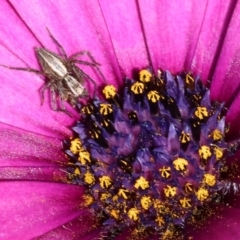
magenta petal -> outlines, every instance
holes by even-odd
[[[67,159],[66,159],[62,150],[61,140],[49,137],[47,137],[16,128],[0,123],[0,166],[10,166],[14,167],[21,166],[35,167],[58,166],[61,164],[67,163]]]
[[[224,40],[223,45],[219,54],[219,58],[216,63],[216,67],[212,82],[211,97],[220,101],[224,101],[231,104],[234,99],[238,98],[236,95],[239,91],[240,65],[239,64],[240,51],[239,53],[240,47],[240,43],[238,39],[240,38],[239,27],[240,29],[240,17],[239,13],[240,9],[240,3],[232,1],[237,4],[236,5],[230,20],[229,26],[227,27],[226,36],[224,36]]]
[[[31,239],[59,226],[81,215],[82,210],[80,210],[80,200],[83,190],[81,187],[54,183],[26,182],[1,182],[0,192],[1,198],[5,200],[1,202],[0,206],[1,216],[0,223],[1,227],[1,231],[0,235],[2,239],[14,240],[17,239]]]
[[[51,136],[58,136],[69,135],[70,131],[63,125],[70,125],[74,120],[65,114],[52,111],[49,106],[49,101],[48,94],[46,94],[44,106],[40,106],[40,101],[39,90],[44,83],[42,78],[32,73],[7,69],[1,66],[1,86],[0,103],[1,101],[0,121],[15,126],[28,130]],[[29,30],[23,21],[19,17],[10,4],[5,1],[0,7],[1,14],[0,21],[2,24],[0,34],[0,64],[12,66],[26,67],[26,64],[34,68],[38,68],[37,61],[33,49],[34,46],[39,46],[39,43],[33,34]]]
[[[210,219],[209,222],[204,225],[204,229],[201,229],[193,231],[189,236],[193,236],[193,239],[196,240],[214,239],[221,240],[233,240],[240,239],[239,224],[239,218],[240,210],[233,207],[225,207],[225,210],[218,215]]]
[[[156,68],[168,69],[174,72],[182,71],[183,69],[187,71],[191,70],[198,73],[202,73],[203,79],[207,79],[211,67],[211,63],[214,57],[222,29],[222,24],[226,16],[230,2],[222,1],[183,1],[146,1],[139,1],[139,6],[146,40],[153,66]]]
[[[1,27],[0,36],[0,42],[1,48],[7,51],[8,56],[2,56],[2,49],[1,52],[1,57],[0,55],[1,60],[0,64],[8,64],[9,58],[11,56],[18,56],[20,61],[21,60],[35,68],[38,66],[36,58],[34,54],[33,47],[37,44],[39,44],[37,40],[33,34],[29,30],[26,24],[22,20],[16,12],[8,1],[1,2],[0,9],[1,14],[0,17],[0,23]],[[17,65],[20,62],[16,62]],[[1,69],[2,71],[2,66]]]
[[[55,229],[53,229],[39,237],[35,238],[35,240],[52,240],[67,239],[65,240],[72,239],[91,240],[98,236],[100,232],[100,229],[92,230],[93,227],[94,229],[94,224],[92,220],[91,221],[90,213],[86,211],[81,214],[81,216],[67,223],[64,223],[64,225],[60,226]]]
[[[240,94],[238,94],[231,105],[228,111],[226,120],[229,124],[230,122],[230,129],[229,136],[231,136],[231,139],[229,140],[233,140],[239,138],[240,134],[240,126],[239,122],[240,114]]]
[[[116,240],[125,240],[129,239],[129,237],[131,233],[130,231],[125,231],[127,232],[124,232],[117,237]]]
[[[54,182],[62,182],[66,183],[67,181],[66,170],[65,170],[61,167],[44,167],[40,166],[38,167],[0,167],[0,177],[1,181],[5,180],[30,180],[35,181]]]
[[[1,89],[0,100],[1,104],[0,121],[10,125],[41,134],[56,137],[62,137],[70,134],[70,131],[65,126],[71,124],[74,119],[63,113],[58,113],[49,108],[49,98],[46,97],[45,102],[42,107],[40,104],[39,88],[44,84],[41,79],[33,74],[26,72],[15,71],[7,69],[1,67]],[[2,63],[2,57],[8,59],[8,64],[14,66],[21,66],[16,58],[11,61],[6,51],[1,51],[0,63]]]
[[[235,40],[239,34],[239,18],[240,4],[236,4],[235,12],[225,36],[229,11],[234,9],[235,3],[221,0],[216,2],[204,1],[139,1],[77,1],[55,1],[43,0],[38,2],[10,0],[2,3],[0,7],[0,22],[1,26],[0,37],[0,64],[25,67],[26,63],[35,68],[39,69],[38,63],[33,51],[33,47],[42,45],[55,52],[56,48],[45,29],[47,26],[69,54],[82,50],[90,50],[98,62],[102,63],[102,69],[109,83],[120,84],[123,76],[131,76],[133,68],[141,68],[150,66],[170,69],[172,71],[189,70],[199,73],[206,79],[213,74],[212,98],[231,103],[239,85],[239,43]],[[89,240],[99,235],[99,229],[92,230],[92,219],[85,210],[80,210],[81,196],[84,190],[80,187],[55,183],[51,181],[66,181],[63,164],[67,162],[61,150],[61,139],[71,134],[70,127],[74,120],[65,114],[52,111],[49,106],[49,94],[47,94],[44,105],[40,106],[39,90],[44,83],[43,79],[31,73],[10,70],[1,67],[0,121],[7,124],[0,124],[0,174],[1,184],[0,193],[3,200],[0,204],[1,216],[1,223],[0,239],[40,239],[45,240],[64,239],[74,239]],[[240,239],[238,228],[239,205],[235,208],[226,208],[223,214],[224,218],[213,219],[207,230],[192,233],[195,239]],[[231,131],[239,133],[238,120],[240,116],[238,97],[229,108],[228,119],[234,126]],[[83,67],[96,79],[98,86],[104,82],[94,70]],[[124,233],[117,239],[124,239],[129,233]],[[5,180],[20,180],[30,181],[19,182]],[[75,118],[80,117],[73,111]],[[220,51],[222,42],[224,47]]]
[[[48,0],[44,0],[40,2],[31,2],[24,0],[20,2],[18,1],[12,0],[11,3],[25,23],[44,46],[50,49],[56,49],[56,47],[50,39],[46,30],[47,26],[54,36],[62,44],[68,55],[78,51],[87,50],[91,51],[97,62],[101,63],[102,67],[101,68],[109,82],[116,83],[116,78],[122,80],[119,69],[119,67],[108,31],[102,10],[96,1],[83,1],[79,2],[78,0],[68,1],[65,0],[58,2],[51,1],[51,5]],[[98,75],[95,79],[100,83],[103,84],[103,80]],[[90,67],[87,67],[86,70],[87,72]]]
[[[104,1],[100,1],[101,6],[108,29],[110,36],[114,49],[118,63],[124,76],[132,76],[132,70],[136,68],[140,68],[139,69],[150,66],[150,62],[148,58],[148,55],[145,43],[144,34],[142,30],[141,19],[139,14],[138,5],[136,1],[130,1],[126,0],[120,1],[115,1],[108,0]]]

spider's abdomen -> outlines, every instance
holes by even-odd
[[[67,75],[64,80],[66,81],[64,82],[66,85],[67,89],[71,91],[73,97],[78,98],[82,96],[83,95],[85,95],[86,90],[81,83],[78,82],[77,79],[76,79],[70,75]]]
[[[61,57],[43,48],[36,48],[36,51],[37,57],[41,66],[41,67],[45,74],[51,76],[51,79],[55,79],[55,80],[59,79],[60,80],[64,78],[68,73],[67,68],[64,62],[61,58]]]

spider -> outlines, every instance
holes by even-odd
[[[44,93],[46,89],[50,89],[51,101],[51,108],[56,111],[62,111],[68,113],[62,101],[68,101],[74,107],[76,106],[79,98],[84,98],[90,96],[87,90],[84,86],[85,81],[88,80],[94,85],[94,96],[95,94],[97,85],[95,81],[81,69],[75,64],[81,64],[90,66],[96,68],[99,73],[102,77],[105,82],[107,81],[99,68],[100,64],[95,61],[95,60],[89,51],[83,51],[77,52],[68,57],[64,49],[60,44],[53,36],[47,28],[50,37],[59,49],[59,54],[54,53],[50,51],[43,47],[35,48],[36,55],[42,70],[38,70],[31,68],[14,67],[2,65],[4,67],[15,70],[19,70],[33,72],[39,75],[41,75],[47,78],[46,82],[43,86],[40,91],[41,99],[41,106],[44,101]],[[86,55],[90,58],[91,62],[79,60],[78,57],[83,55]],[[57,98],[59,98],[59,103],[57,103]]]

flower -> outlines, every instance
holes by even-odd
[[[232,181],[232,176],[236,176],[238,172],[236,161],[229,162],[229,156],[233,155],[239,147],[239,140],[227,144],[224,138],[230,127],[225,126],[225,121],[223,104],[210,102],[210,92],[201,82],[200,77],[194,77],[188,73],[178,74],[174,76],[168,71],[159,71],[156,76],[149,70],[141,70],[137,80],[125,79],[123,94],[117,92],[113,86],[107,85],[103,90],[106,100],[94,99],[81,109],[82,118],[73,128],[75,137],[65,141],[65,151],[69,158],[68,178],[71,183],[78,184],[85,187],[82,206],[90,208],[96,221],[95,229],[102,225],[101,232],[102,239],[112,239],[131,228],[130,239],[136,239],[148,238],[153,235],[165,240],[170,239],[185,239],[189,236],[186,226],[193,227],[201,225],[214,213],[215,203],[220,201],[224,203],[224,199],[229,192],[238,193],[238,184]]]
[[[228,109],[227,120],[231,125],[228,140],[233,141],[239,137],[238,117],[239,113],[238,94],[238,58],[238,43],[239,3],[232,1],[216,2],[200,1],[183,2],[143,1],[137,3],[133,1],[110,3],[106,1],[97,2],[93,1],[63,1],[59,2],[47,1],[36,2],[22,1],[1,2],[1,49],[0,64],[25,67],[24,62],[34,68],[39,69],[32,48],[42,44],[52,50],[55,46],[47,35],[46,26],[52,33],[59,40],[69,54],[86,49],[91,51],[98,62],[102,64],[101,68],[109,83],[115,86],[122,85],[122,78],[136,74],[134,68],[141,69],[152,65],[155,73],[158,68],[168,69],[174,74],[183,70],[200,74],[206,85],[211,79],[211,98],[225,103]],[[48,105],[49,100],[46,96],[45,103],[41,107],[38,92],[44,81],[34,74],[1,68],[1,111],[0,115],[1,127],[1,197],[1,231],[0,236],[4,239],[60,239],[90,239],[98,235],[99,229],[88,232],[92,222],[88,211],[79,209],[83,192],[82,187],[63,184],[66,180],[63,164],[67,162],[60,148],[61,140],[71,135],[70,127],[76,119],[63,114],[52,111]],[[236,202],[229,207],[223,206],[222,218],[212,219],[203,231],[192,232],[193,239],[209,238],[214,237],[218,239],[238,239],[238,202],[236,196]],[[104,84],[99,77],[94,76],[99,84]],[[79,115],[68,106],[77,119]],[[137,215],[136,211],[131,211],[132,216]],[[89,70],[90,76],[95,75]]]

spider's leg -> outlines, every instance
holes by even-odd
[[[74,66],[72,68],[74,75],[76,75],[76,77],[79,83],[83,85],[85,81],[84,80],[82,73],[82,72],[78,67]]]
[[[60,111],[67,112],[66,109],[65,105],[64,104],[63,93],[61,92],[59,92],[59,97],[60,97],[59,101]]]
[[[86,74],[79,68],[75,66],[71,69],[73,69],[74,73],[76,76],[78,81],[82,84],[84,83],[84,77],[91,81],[93,83],[94,87],[94,95],[95,97],[96,93],[97,84],[90,76]]]
[[[93,63],[91,63],[84,61],[78,60],[74,60],[73,63],[81,64],[91,66],[97,69],[97,70],[101,76],[105,83],[107,83],[106,79],[98,66]]]
[[[84,73],[81,69],[78,70],[81,72],[82,76],[86,77],[87,79],[93,83],[94,87],[94,98],[96,95],[97,83],[88,75]]]
[[[105,83],[107,83],[107,81],[105,77],[102,72],[98,66],[102,65],[98,63],[97,63],[92,55],[89,51],[81,51],[83,52],[79,52],[74,54],[69,57],[69,60],[73,62],[74,63],[78,63],[86,65],[91,65],[97,69],[97,70],[101,76]],[[81,56],[79,55],[86,55],[91,59],[92,63],[93,64],[88,63],[90,62],[83,61],[76,59],[77,56]]]
[[[60,43],[55,39],[48,28],[47,27],[47,32],[48,30],[49,35],[54,43],[56,44],[60,51],[60,53],[65,59],[66,60],[67,59],[67,55],[64,49]]]
[[[73,54],[68,58],[71,60],[77,60],[77,57],[80,56],[86,55],[90,58],[93,63],[100,66],[101,64],[97,62],[96,61],[93,57],[89,51],[84,50],[84,51],[77,52]]]
[[[69,103],[73,106],[72,107],[76,108],[77,103],[78,99],[77,97],[72,97],[74,96],[69,95],[68,99]]]
[[[44,86],[40,89],[40,93],[41,105],[43,105],[44,99],[44,93],[46,89],[50,87],[51,83],[51,82],[46,83],[48,84],[44,84]]]
[[[51,100],[51,108],[55,111],[57,111],[57,102],[56,97],[57,99],[56,94],[56,90],[53,84],[50,88]]]
[[[69,100],[71,105],[75,108],[76,108],[77,102],[76,98],[75,98],[71,96],[69,96]]]
[[[98,66],[94,63],[89,62],[75,59],[70,61],[71,63],[75,63],[79,64],[86,65],[94,67]]]
[[[1,66],[2,66],[9,69],[16,70],[24,71],[33,72],[37,74],[45,76],[45,73],[42,71],[37,70],[35,69],[29,68],[15,67],[3,65],[0,65]]]
[[[64,103],[64,97],[63,86],[60,82],[58,86],[59,99],[60,97],[59,102],[59,106],[61,107],[57,110],[60,111],[61,111],[68,114],[71,118],[72,116],[72,114],[68,111],[67,111],[65,106]]]

